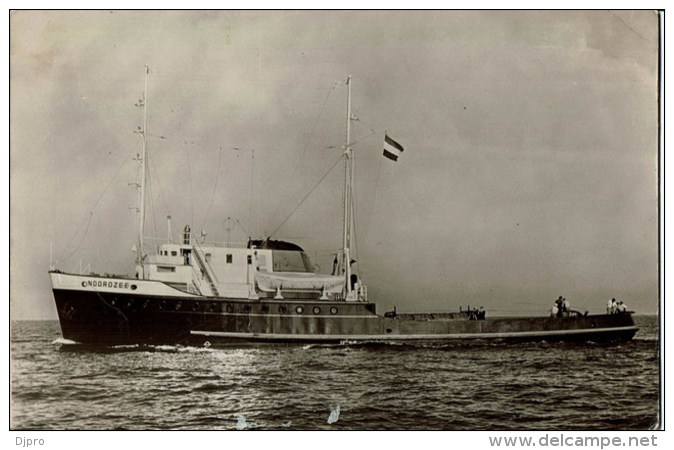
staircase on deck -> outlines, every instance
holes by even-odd
[[[194,255],[198,265],[205,277],[209,285],[211,292],[213,296],[219,296],[219,293],[217,289],[216,284],[217,279],[212,271],[211,267],[207,262],[203,251],[199,245],[194,240],[193,251]]]

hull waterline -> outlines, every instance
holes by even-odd
[[[238,343],[339,343],[343,342],[366,343],[446,343],[462,343],[486,341],[522,342],[527,341],[564,341],[623,342],[632,339],[637,330],[631,314],[607,314],[570,317],[511,317],[470,320],[463,318],[429,318],[425,315],[388,317],[376,315],[376,304],[363,302],[328,301],[317,299],[265,299],[247,300],[197,296],[169,289],[160,295],[149,295],[143,282],[135,280],[118,280],[123,288],[117,292],[107,292],[111,289],[92,287],[53,290],[63,337],[79,343],[93,345],[154,344],[211,345]]]

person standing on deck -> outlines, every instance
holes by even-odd
[[[556,312],[556,316],[558,317],[562,317],[563,311],[563,298],[564,297],[560,296],[559,297],[555,302]]]

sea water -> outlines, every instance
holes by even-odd
[[[660,401],[660,366],[658,321],[656,316],[635,316],[640,330],[633,341],[615,345],[550,343],[452,345],[258,345],[206,348],[171,346],[126,346],[92,349],[62,339],[57,321],[13,321],[11,332],[11,428],[15,430],[493,430],[643,430],[657,426]]]

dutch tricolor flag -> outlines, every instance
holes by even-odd
[[[387,135],[385,135],[383,155],[391,160],[396,161],[404,149],[400,144],[391,138]]]

